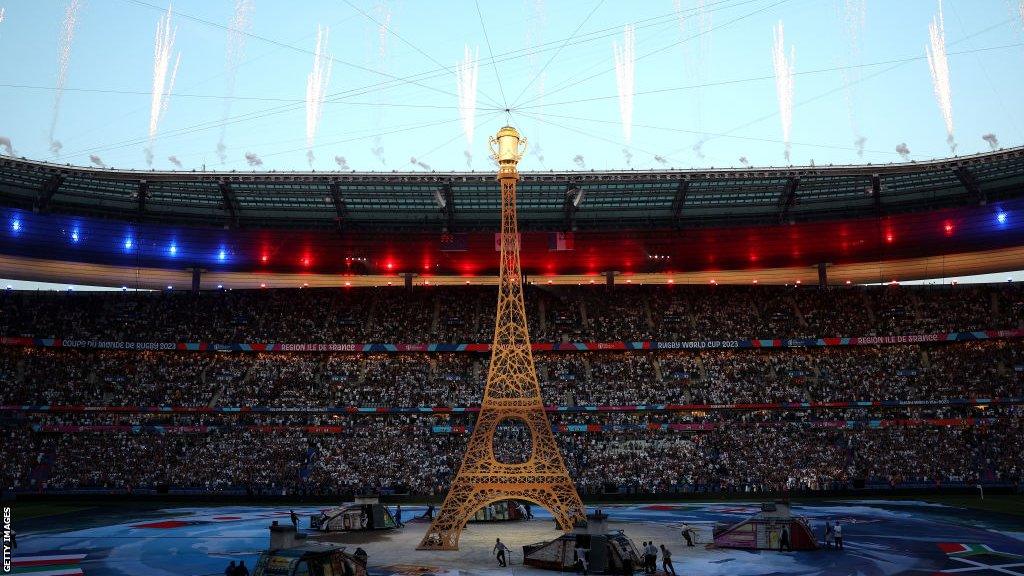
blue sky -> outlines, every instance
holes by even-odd
[[[929,23],[939,8],[936,0],[864,1],[866,9],[858,52],[844,32],[844,0],[703,0],[711,30],[701,35],[696,0],[676,2],[513,0],[508,2],[340,0],[285,2],[253,0],[251,27],[235,75],[234,98],[229,100],[225,57],[233,0],[174,2],[175,50],[182,55],[175,85],[152,145],[155,168],[171,169],[172,154],[188,169],[250,169],[246,153],[260,157],[263,169],[307,169],[305,82],[311,69],[318,25],[330,27],[329,49],[335,60],[313,149],[315,170],[337,170],[336,155],[355,170],[490,170],[485,139],[505,122],[504,107],[535,149],[521,164],[524,170],[739,166],[741,156],[756,166],[785,164],[771,53],[772,27],[783,21],[786,45],[795,49],[792,164],[899,162],[896,146],[905,142],[915,160],[950,155],[925,56]],[[49,151],[48,132],[53,117],[60,34],[67,1],[1,0],[0,35],[0,135],[9,138],[17,155],[88,166],[91,154],[117,168],[146,168],[155,29],[168,4],[156,0],[84,0],[80,9],[54,135],[64,146],[59,157]],[[1019,103],[1024,81],[1024,28],[1017,0],[947,0],[944,5],[957,153],[988,151],[982,134],[995,133],[1002,147],[1017,146],[1024,140],[1024,110]],[[635,25],[636,49],[633,134],[627,146],[621,124],[612,45],[630,22]],[[475,138],[469,146],[460,123],[454,69],[467,47],[480,55]],[[215,149],[222,132],[228,160],[221,164]],[[867,138],[863,157],[854,150],[857,133]],[[389,14],[383,45],[378,23]]]

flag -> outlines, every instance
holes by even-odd
[[[440,238],[440,251],[445,252],[451,252],[468,251],[468,233],[443,233]]]
[[[548,234],[548,247],[549,251],[570,251],[574,250],[574,234],[571,232],[554,232]]]

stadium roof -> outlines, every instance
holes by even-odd
[[[778,277],[821,263],[840,265],[885,261],[926,262],[934,269],[937,257],[954,256],[974,274],[1024,268],[1018,249],[1024,245],[1024,229],[1017,214],[1024,213],[1024,147],[930,162],[869,166],[825,166],[732,170],[525,173],[519,188],[520,226],[523,232],[523,266],[528,275],[570,278],[615,270],[627,274],[672,274],[729,271],[787,270]],[[59,280],[73,263],[92,266],[82,276],[119,284],[124,280],[110,269],[182,270],[189,268],[245,275],[251,285],[267,274],[346,275],[381,278],[405,272],[425,277],[484,277],[495,271],[494,235],[500,219],[497,185],[491,173],[144,172],[74,167],[0,157],[0,208],[9,224],[0,237],[1,267],[9,278]],[[555,232],[575,232],[567,244],[553,237]],[[974,253],[978,260],[967,264],[962,255]]]
[[[653,227],[660,228],[755,225],[877,216],[972,205],[1024,196],[1024,147],[932,162],[878,165],[679,171],[553,172],[524,174],[518,191],[521,230],[616,230]],[[492,173],[219,172],[127,171],[79,167],[5,158],[0,159],[0,203],[6,206],[56,213],[119,219],[126,221],[251,229],[331,229],[338,226],[376,232],[441,230],[476,231],[498,229],[500,202]]]

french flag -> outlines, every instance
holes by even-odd
[[[570,251],[574,250],[574,234],[571,232],[555,232],[548,235],[548,245],[549,251]]]

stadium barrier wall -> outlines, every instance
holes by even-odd
[[[532,349],[538,352],[681,350],[775,348],[795,348],[961,342],[984,340],[1024,338],[1024,329],[1013,329],[905,335],[850,337],[782,339],[695,340],[691,341],[632,341],[555,343],[533,342]],[[484,343],[259,343],[161,342],[141,342],[15,337],[0,337],[0,345],[11,346],[111,350],[221,352],[340,352],[363,353],[442,352],[462,352],[477,353],[490,351],[490,344]]]

